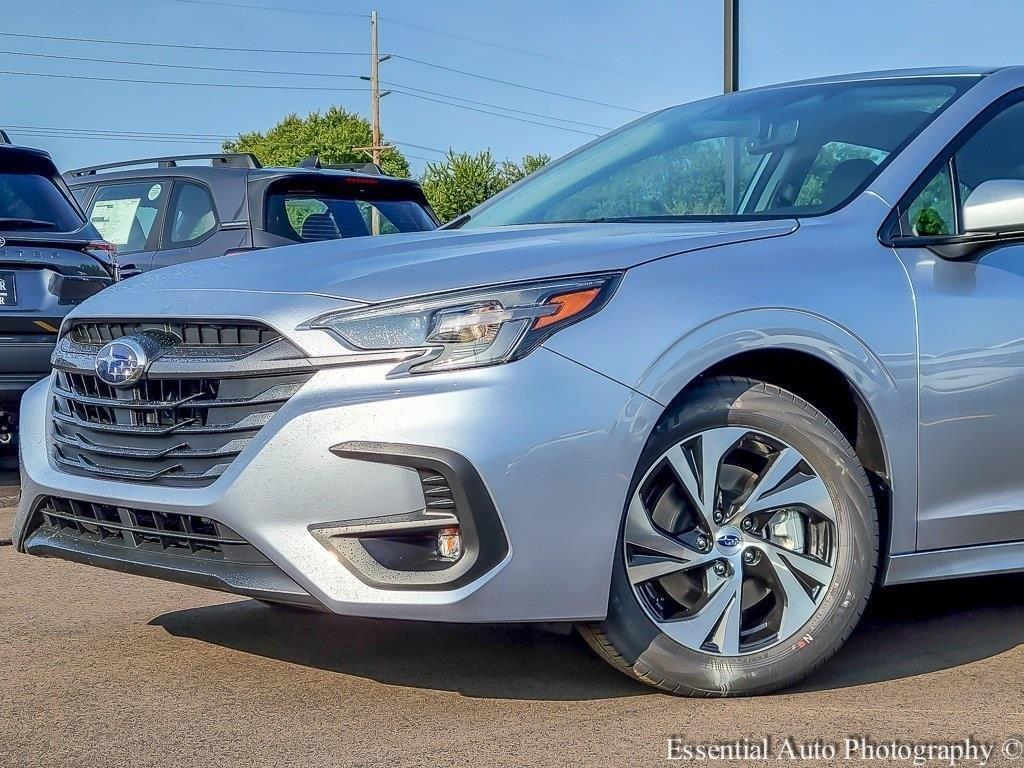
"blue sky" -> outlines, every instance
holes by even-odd
[[[397,90],[381,102],[385,136],[401,145],[416,172],[447,148],[475,150],[489,147],[501,159],[539,151],[559,155],[644,112],[717,93],[721,88],[721,0],[431,0],[144,0],[5,0],[1,33],[197,46],[367,53],[369,9],[380,11],[381,51],[397,56],[381,65],[381,77]],[[335,103],[368,115],[366,84],[355,77],[368,71],[368,56],[217,51],[48,40],[0,35],[0,122],[17,142],[49,149],[62,167],[157,154],[216,151],[219,137],[269,127],[288,112],[306,113]],[[743,1],[741,81],[744,87],[832,73],[912,66],[1024,63],[1019,52],[1024,3],[1012,0],[865,0],[834,2],[747,0]],[[258,88],[189,86],[37,76],[41,74],[262,86]],[[197,70],[51,58],[73,57],[211,68]],[[110,138],[109,131],[130,132],[133,139]],[[462,108],[423,99],[461,100]],[[321,74],[262,74],[252,69]],[[69,136],[67,129],[91,132]]]

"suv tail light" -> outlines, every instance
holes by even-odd
[[[100,255],[104,255],[112,260],[116,260],[117,248],[115,244],[105,241],[91,241],[85,245],[85,250]]]
[[[85,244],[84,251],[101,260],[109,263],[112,267],[114,282],[119,281],[121,278],[117,257],[117,247],[115,244],[101,240],[96,241],[91,241]]]

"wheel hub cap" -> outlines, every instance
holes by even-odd
[[[695,434],[669,449],[646,473],[629,504],[623,536],[626,571],[639,604],[661,631],[677,643],[699,652],[728,656],[759,652],[783,642],[801,630],[815,612],[833,579],[838,546],[837,512],[827,487],[802,454],[772,434],[740,427],[722,427]]]
[[[739,529],[727,526],[720,529],[716,537],[716,544],[719,551],[722,555],[729,556],[737,554],[743,547],[743,536]]]

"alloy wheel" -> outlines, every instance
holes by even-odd
[[[793,447],[763,431],[739,427],[721,427],[700,432],[674,445],[651,466],[630,501],[623,537],[626,572],[637,600],[658,629],[676,642],[695,651],[722,656],[738,656],[762,651],[792,638],[810,619],[833,580],[838,542],[837,512],[826,486],[805,457]]]

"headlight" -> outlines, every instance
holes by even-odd
[[[505,363],[525,356],[555,332],[598,311],[612,295],[621,275],[614,273],[497,286],[440,294],[326,315],[313,320],[308,327],[327,329],[349,347],[367,351],[409,351],[412,358],[402,369],[414,374]]]

